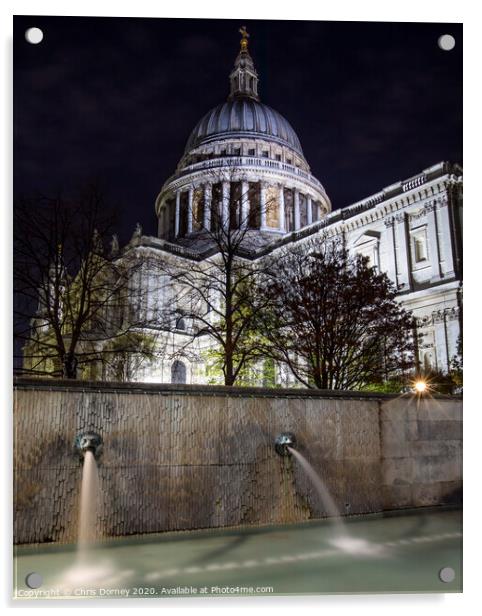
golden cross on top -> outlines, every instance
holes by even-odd
[[[246,26],[242,26],[239,30],[242,36],[241,42],[241,50],[243,51],[247,50],[248,44],[248,39],[250,35],[248,33],[246,29]]]

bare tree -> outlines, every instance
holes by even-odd
[[[98,186],[92,185],[85,189],[74,199],[38,197],[30,199],[21,198],[14,205],[14,247],[15,335],[18,347],[22,345],[23,373],[71,378],[78,378],[82,372],[92,378],[102,378],[105,366],[109,366],[123,352],[127,353],[136,348],[138,354],[151,358],[154,351],[144,314],[135,309],[134,304],[139,303],[143,292],[142,286],[132,287],[132,278],[143,265],[142,259],[128,251],[120,257],[117,239],[112,236],[113,218],[103,195]]]
[[[324,238],[318,238],[288,249],[278,259],[271,261],[270,276],[265,276],[261,291],[271,300],[262,315],[260,344],[267,356],[288,367],[299,382],[309,388],[332,389],[348,389],[361,388],[370,383],[384,381],[395,375],[412,368],[414,359],[413,318],[396,300],[396,290],[386,275],[369,266],[366,258],[360,256],[350,257],[343,243]]]
[[[259,235],[259,225],[263,213],[267,213],[276,206],[272,199],[267,199],[263,207],[253,199],[253,191],[243,191],[239,170],[234,168],[226,172],[212,172],[210,179],[213,189],[210,205],[210,211],[206,213],[206,202],[194,203],[192,210],[193,221],[200,255],[199,259],[191,262],[171,265],[169,274],[177,290],[175,303],[178,317],[183,318],[192,324],[194,338],[206,337],[215,343],[210,352],[211,358],[219,367],[226,385],[235,384],[259,354],[255,331],[257,316],[265,304],[265,297],[255,294],[256,281],[260,274],[260,264],[252,259],[254,243]],[[230,182],[229,199],[222,194],[222,182]]]

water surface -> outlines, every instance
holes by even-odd
[[[16,597],[23,598],[29,591],[24,579],[28,573],[36,572],[43,576],[43,585],[37,590],[50,592],[50,597],[155,597],[197,595],[203,596],[224,595],[399,592],[460,592],[462,588],[462,512],[457,510],[418,510],[390,516],[370,515],[347,518],[349,543],[339,540],[332,521],[324,520],[295,525],[146,535],[109,540],[91,549],[81,564],[76,559],[76,546],[21,546],[16,549],[14,580]],[[455,570],[455,579],[449,583],[440,582],[439,571],[446,566]]]

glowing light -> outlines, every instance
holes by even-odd
[[[418,380],[420,381],[416,381],[414,385],[414,388],[416,392],[421,394],[425,392],[426,392],[428,387],[426,382],[422,380]]]

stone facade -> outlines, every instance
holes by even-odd
[[[130,380],[150,382],[182,382],[204,384],[211,381],[204,357],[212,344],[206,337],[195,337],[192,324],[181,318],[167,327],[162,318],[168,309],[172,312],[175,295],[165,275],[166,264],[173,263],[188,270],[196,263],[207,261],[215,251],[208,237],[220,227],[244,231],[246,238],[244,257],[257,263],[288,245],[300,244],[314,237],[342,238],[351,255],[362,254],[380,271],[386,272],[398,290],[399,302],[415,315],[422,340],[418,348],[417,369],[446,372],[457,355],[461,326],[462,236],[462,171],[459,165],[441,162],[406,180],[397,182],[350,206],[332,211],[332,205],[321,182],[312,175],[297,135],[287,120],[277,112],[260,101],[257,73],[248,50],[247,39],[243,38],[230,79],[230,93],[227,100],[205,114],[192,131],[175,173],[164,184],[156,200],[155,211],[158,218],[158,237],[143,236],[139,227],[122,253],[135,254],[146,261],[144,272],[131,280],[133,308],[146,324],[145,333],[157,338],[157,359],[131,370]],[[294,385],[295,379],[278,365],[277,384]]]
[[[93,430],[101,434],[104,444],[99,463],[102,499],[98,528],[107,536],[174,530],[299,522],[328,515],[308,479],[292,458],[281,458],[275,453],[274,440],[279,433],[290,430],[296,434],[298,447],[325,481],[342,514],[360,514],[395,509],[460,502],[462,482],[462,400],[455,398],[420,398],[295,390],[280,390],[179,386],[133,385],[17,380],[14,399],[15,459],[15,543],[75,542],[82,466],[73,444],[80,431]]]
[[[261,260],[268,254],[272,254],[288,244],[302,243],[315,236],[343,238],[351,255],[361,254],[369,258],[371,264],[387,274],[399,291],[399,300],[405,308],[413,312],[417,320],[418,331],[423,337],[418,349],[419,367],[425,371],[448,371],[451,361],[458,355],[458,343],[461,331],[462,237],[462,177],[460,167],[440,162],[407,181],[397,183],[362,201],[344,209],[328,213],[289,233],[279,233],[274,239],[272,231],[258,235],[259,243],[252,250],[252,258]],[[147,254],[152,261],[174,258],[188,268],[190,261],[203,259],[203,250],[193,233],[183,243],[144,236],[138,239],[135,249]],[[159,365],[144,369],[138,380],[161,380],[170,383],[169,367],[162,369]],[[197,363],[187,362],[187,382],[194,383],[208,382],[200,359]],[[189,332],[183,332],[181,340],[174,338],[180,346]],[[207,341],[197,341],[198,348],[208,345]],[[154,303],[162,302],[162,298],[153,298]]]
[[[158,274],[166,260],[175,259],[183,268],[213,255],[206,237],[219,225],[246,230],[249,258],[257,261],[289,244],[301,243],[315,236],[343,238],[350,254],[366,255],[373,266],[386,273],[398,289],[400,303],[415,314],[422,341],[418,350],[418,369],[447,372],[457,353],[461,331],[462,229],[462,171],[459,166],[441,162],[404,181],[400,181],[353,205],[334,211],[323,185],[311,173],[297,136],[287,120],[274,110],[260,102],[257,74],[244,38],[230,78],[231,90],[228,100],[207,113],[193,129],[175,174],[166,181],[156,201],[155,207],[159,222],[158,238],[136,235],[129,246],[153,264],[139,284],[143,290]],[[135,380],[173,382],[174,362],[182,362],[186,383],[209,383],[202,357],[211,344],[206,340],[195,340],[188,358],[164,359],[146,366],[135,375]],[[171,348],[186,348],[186,338],[191,332],[188,322],[183,331],[160,335],[159,348],[165,347],[167,338]],[[158,306],[169,300],[154,291],[149,301]],[[289,375],[283,379],[278,368],[278,383],[295,384]]]

